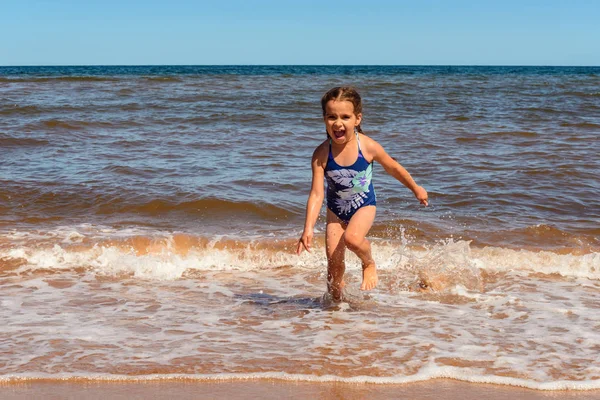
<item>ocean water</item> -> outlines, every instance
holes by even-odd
[[[600,380],[600,67],[347,67],[324,66],[96,67],[0,67],[0,381],[39,379],[143,380],[152,379],[283,379],[299,381],[402,383],[445,377],[545,389],[599,389]],[[429,192],[431,207],[423,208],[407,189],[375,165],[374,180],[378,196],[377,217],[370,235],[380,276],[378,289],[361,293],[359,259],[348,253],[346,301],[334,305],[325,294],[324,211],[316,227],[316,249],[299,257],[293,253],[303,226],[305,205],[310,183],[310,155],[325,136],[319,100],[331,86],[351,84],[364,98],[363,130],[383,145]]]

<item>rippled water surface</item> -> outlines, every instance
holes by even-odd
[[[221,374],[236,377],[274,377],[299,380],[404,382],[442,377],[544,388],[600,388],[599,333],[600,248],[600,68],[497,67],[164,67],[0,67],[0,326],[0,379],[62,378],[125,379],[182,376],[200,379]],[[331,86],[353,84],[364,98],[363,130],[383,145],[429,192],[431,207],[421,207],[408,190],[375,165],[374,181],[378,196],[377,219],[371,232],[382,283],[374,292],[359,292],[359,261],[349,256],[347,302],[335,305],[324,296],[326,262],[323,247],[297,258],[291,251],[301,231],[310,180],[310,155],[325,136],[319,99]],[[317,225],[317,241],[322,242],[323,220]]]

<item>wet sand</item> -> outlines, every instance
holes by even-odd
[[[184,381],[129,383],[117,382],[113,383],[101,382],[68,382],[42,381],[4,384],[0,384],[0,399],[75,399],[98,400],[113,399],[157,399],[166,398],[189,399],[282,399],[363,399],[368,398],[373,400],[394,398],[425,399],[496,400],[504,400],[508,398],[516,398],[524,400],[553,399],[564,399],[591,400],[600,398],[600,390],[588,391],[539,391],[516,387],[486,384],[475,384],[443,379],[433,381],[396,385],[329,383],[312,383],[302,382],[294,383],[271,380],[263,381],[188,382]]]

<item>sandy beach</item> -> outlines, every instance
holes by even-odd
[[[22,399],[85,399],[90,400],[110,398],[114,400],[127,399],[159,399],[163,398],[192,399],[282,399],[340,399],[349,400],[370,398],[374,400],[397,398],[420,399],[501,400],[515,398],[524,400],[553,399],[565,399],[590,400],[599,398],[600,391],[539,391],[515,387],[486,384],[476,384],[444,379],[401,385],[346,384],[342,383],[295,383],[276,381],[187,382],[183,381],[166,382],[122,383],[67,382],[47,382],[42,381],[14,384],[4,384],[0,386],[0,397],[5,400]]]

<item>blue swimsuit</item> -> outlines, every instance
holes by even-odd
[[[363,206],[376,205],[376,197],[372,182],[372,175],[373,163],[367,162],[362,153],[357,133],[358,153],[358,158],[352,165],[345,167],[338,165],[333,158],[330,139],[328,160],[325,169],[325,175],[327,183],[327,207],[344,222],[348,223],[356,211]]]

